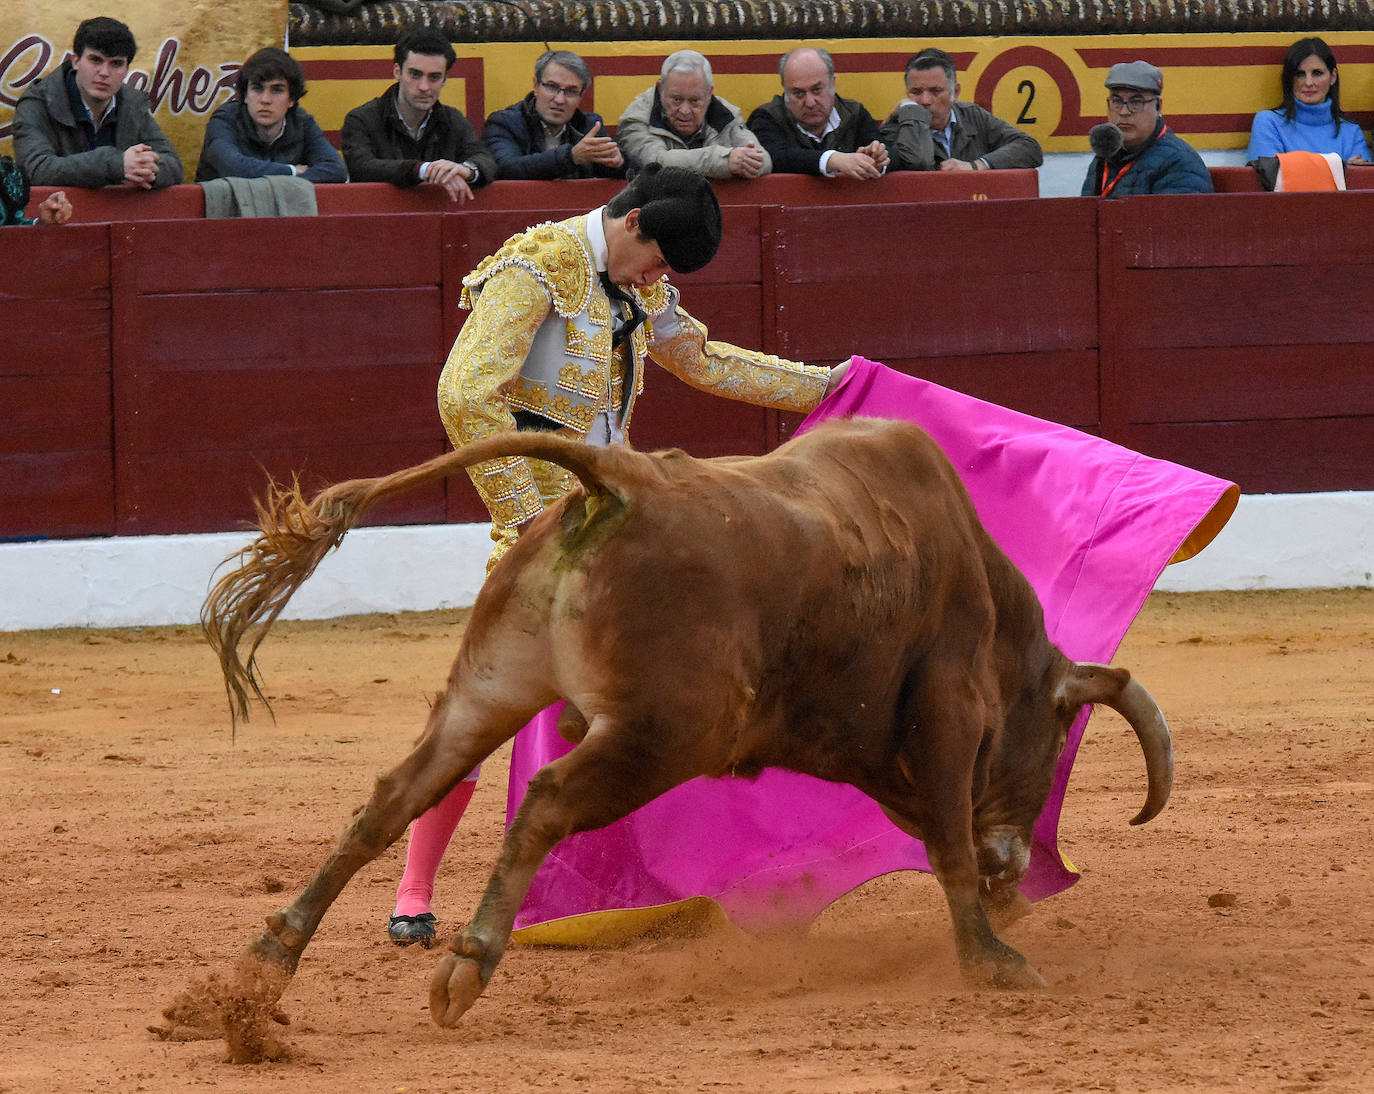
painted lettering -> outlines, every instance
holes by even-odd
[[[21,38],[12,45],[0,59],[0,105],[13,110],[23,89],[43,72],[52,58],[53,47],[44,37],[30,34]],[[12,113],[0,125],[0,141],[10,139],[13,128]]]

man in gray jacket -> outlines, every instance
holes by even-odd
[[[906,96],[883,123],[882,138],[892,151],[892,168],[910,170],[973,170],[1039,167],[1044,159],[1039,145],[1032,137],[976,105],[957,101],[960,89],[953,59],[943,50],[928,47],[909,59],[905,72]]]
[[[679,50],[665,59],[658,84],[634,98],[621,116],[615,137],[627,161],[640,166],[654,163],[690,169],[710,178],[757,178],[773,170],[769,154],[742,121],[740,109],[713,93],[713,74],[708,60],[696,50]]]
[[[183,168],[177,153],[153,119],[147,94],[123,83],[137,47],[130,29],[116,19],[101,17],[84,20],[77,28],[71,54],[55,71],[31,83],[17,103],[12,131],[15,157],[30,184],[96,188],[115,184],[146,189],[162,188],[183,182]]]

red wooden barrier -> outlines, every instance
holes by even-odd
[[[1374,324],[1368,287],[1374,282],[1374,252],[1369,224],[1374,223],[1374,192],[1340,194],[1240,194],[1204,200],[1170,197],[1101,205],[1103,432],[1133,447],[1234,479],[1247,492],[1374,489]]]
[[[1220,193],[1240,193],[1265,192],[1258,175],[1252,167],[1243,166],[1219,166],[1209,167],[1214,189]],[[1347,190],[1374,189],[1374,166],[1346,166],[1345,171]]]
[[[114,531],[111,415],[110,270],[109,227],[83,226],[58,229],[0,229],[0,267],[7,272],[0,286],[0,329],[4,330],[6,350],[0,357],[0,537],[108,534]]]
[[[117,530],[122,534],[222,530],[252,516],[251,498],[262,489],[265,470],[283,482],[296,472],[310,489],[343,478],[384,473],[439,454],[446,446],[435,408],[435,382],[444,356],[439,216],[214,221],[174,220],[114,225],[114,415],[117,445]],[[437,487],[398,499],[377,516],[383,523],[445,520],[443,490]]]
[[[1038,200],[910,206],[765,209],[766,267],[771,266],[776,339],[771,348],[788,357],[830,363],[857,353],[1004,405],[1091,430],[1098,422],[1096,249],[1097,203],[1080,199]]]
[[[802,204],[815,205],[961,201],[1038,196],[1038,173],[1032,169],[976,172],[896,172],[872,182],[783,174],[750,181],[724,180],[715,184],[722,205]],[[499,181],[478,190],[472,202],[455,203],[438,187],[399,188],[386,183],[356,183],[321,185],[315,189],[319,215],[363,215],[418,212],[449,212],[562,209],[581,212],[605,203],[625,184],[618,180]],[[198,184],[184,184],[154,192],[115,187],[92,190],[64,188],[73,204],[73,224],[159,219],[204,218],[204,192]],[[28,211],[31,216],[38,202],[58,187],[33,187]]]
[[[1143,450],[1235,478],[1248,491],[1374,488],[1374,340],[1366,289],[1374,272],[1374,191],[1342,194],[1179,196],[1117,202],[1071,199],[825,206],[725,204],[726,242],[717,261],[681,282],[684,304],[717,338],[828,364],[857,352],[997,402],[1093,430]],[[457,306],[462,278],[477,260],[526,224],[585,210],[589,191],[576,183],[510,191],[519,208],[239,221],[190,218],[0,231],[0,258],[13,273],[0,293],[0,318],[11,349],[0,364],[0,537],[223,530],[248,518],[265,469],[281,480],[300,471],[306,485],[389,471],[447,448],[435,406],[435,380],[464,316]],[[640,447],[679,445],[699,454],[766,451],[796,420],[696,393],[652,365],[633,429]],[[477,496],[464,480],[394,502],[378,521],[483,519]]]

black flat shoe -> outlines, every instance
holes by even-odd
[[[431,913],[427,912],[414,916],[392,914],[389,919],[388,936],[395,944],[403,946],[419,943],[424,948],[432,947],[436,939],[435,916]]]

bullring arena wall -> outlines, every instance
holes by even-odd
[[[784,177],[719,185],[728,230],[725,251],[705,271],[682,280],[686,304],[720,337],[815,362],[863,354],[946,385],[1237,480],[1247,497],[1214,546],[1162,583],[1173,588],[1370,584],[1374,561],[1374,328],[1374,168],[1352,170],[1349,194],[1261,194],[1247,167],[1213,167],[1220,194],[1115,202],[1047,197],[1034,171],[958,176],[899,174],[869,185]],[[319,188],[320,218],[206,222],[199,187],[73,194],[81,223],[58,230],[0,232],[0,315],[11,347],[0,367],[0,586],[0,628],[183,621],[194,618],[210,569],[236,546],[264,472],[309,484],[387,472],[446,448],[433,403],[436,375],[463,316],[456,306],[461,275],[508,234],[533,221],[587,210],[614,192],[613,183],[496,183],[459,211],[429,193],[358,184]],[[1111,62],[1145,56],[1165,68],[1167,116],[1198,147],[1240,147],[1255,109],[1270,101],[1282,50],[1317,14],[1293,5],[1225,34],[1214,24],[1186,33],[1187,12],[1153,5],[1160,32],[1086,34],[1045,8],[1016,7],[1030,34],[1012,35],[995,4],[962,35],[969,5],[491,5],[411,2],[334,13],[292,4],[287,34],[311,84],[305,104],[327,130],[390,83],[390,45],[400,27],[431,21],[457,42],[461,59],[445,96],[474,119],[521,97],[545,43],[582,52],[597,73],[593,108],[611,118],[652,80],[665,53],[689,44],[713,58],[719,93],[746,108],[774,94],[777,54],[800,40],[823,40],[836,55],[840,89],[884,113],[897,97],[905,57],[932,40],[957,56],[966,95],[1027,127],[1051,153],[1081,156]],[[303,617],[469,603],[480,583],[487,542],[477,497],[464,479],[399,502],[380,517],[391,526],[356,532],[291,606]],[[765,451],[790,434],[795,418],[704,397],[659,374],[635,421],[639,446],[679,445],[698,454]],[[1340,55],[1344,103],[1367,124],[1374,108],[1374,22],[1361,5],[1328,37]],[[198,67],[224,69],[203,41]],[[196,106],[187,75],[180,102]],[[923,14],[932,36],[912,34]]]

